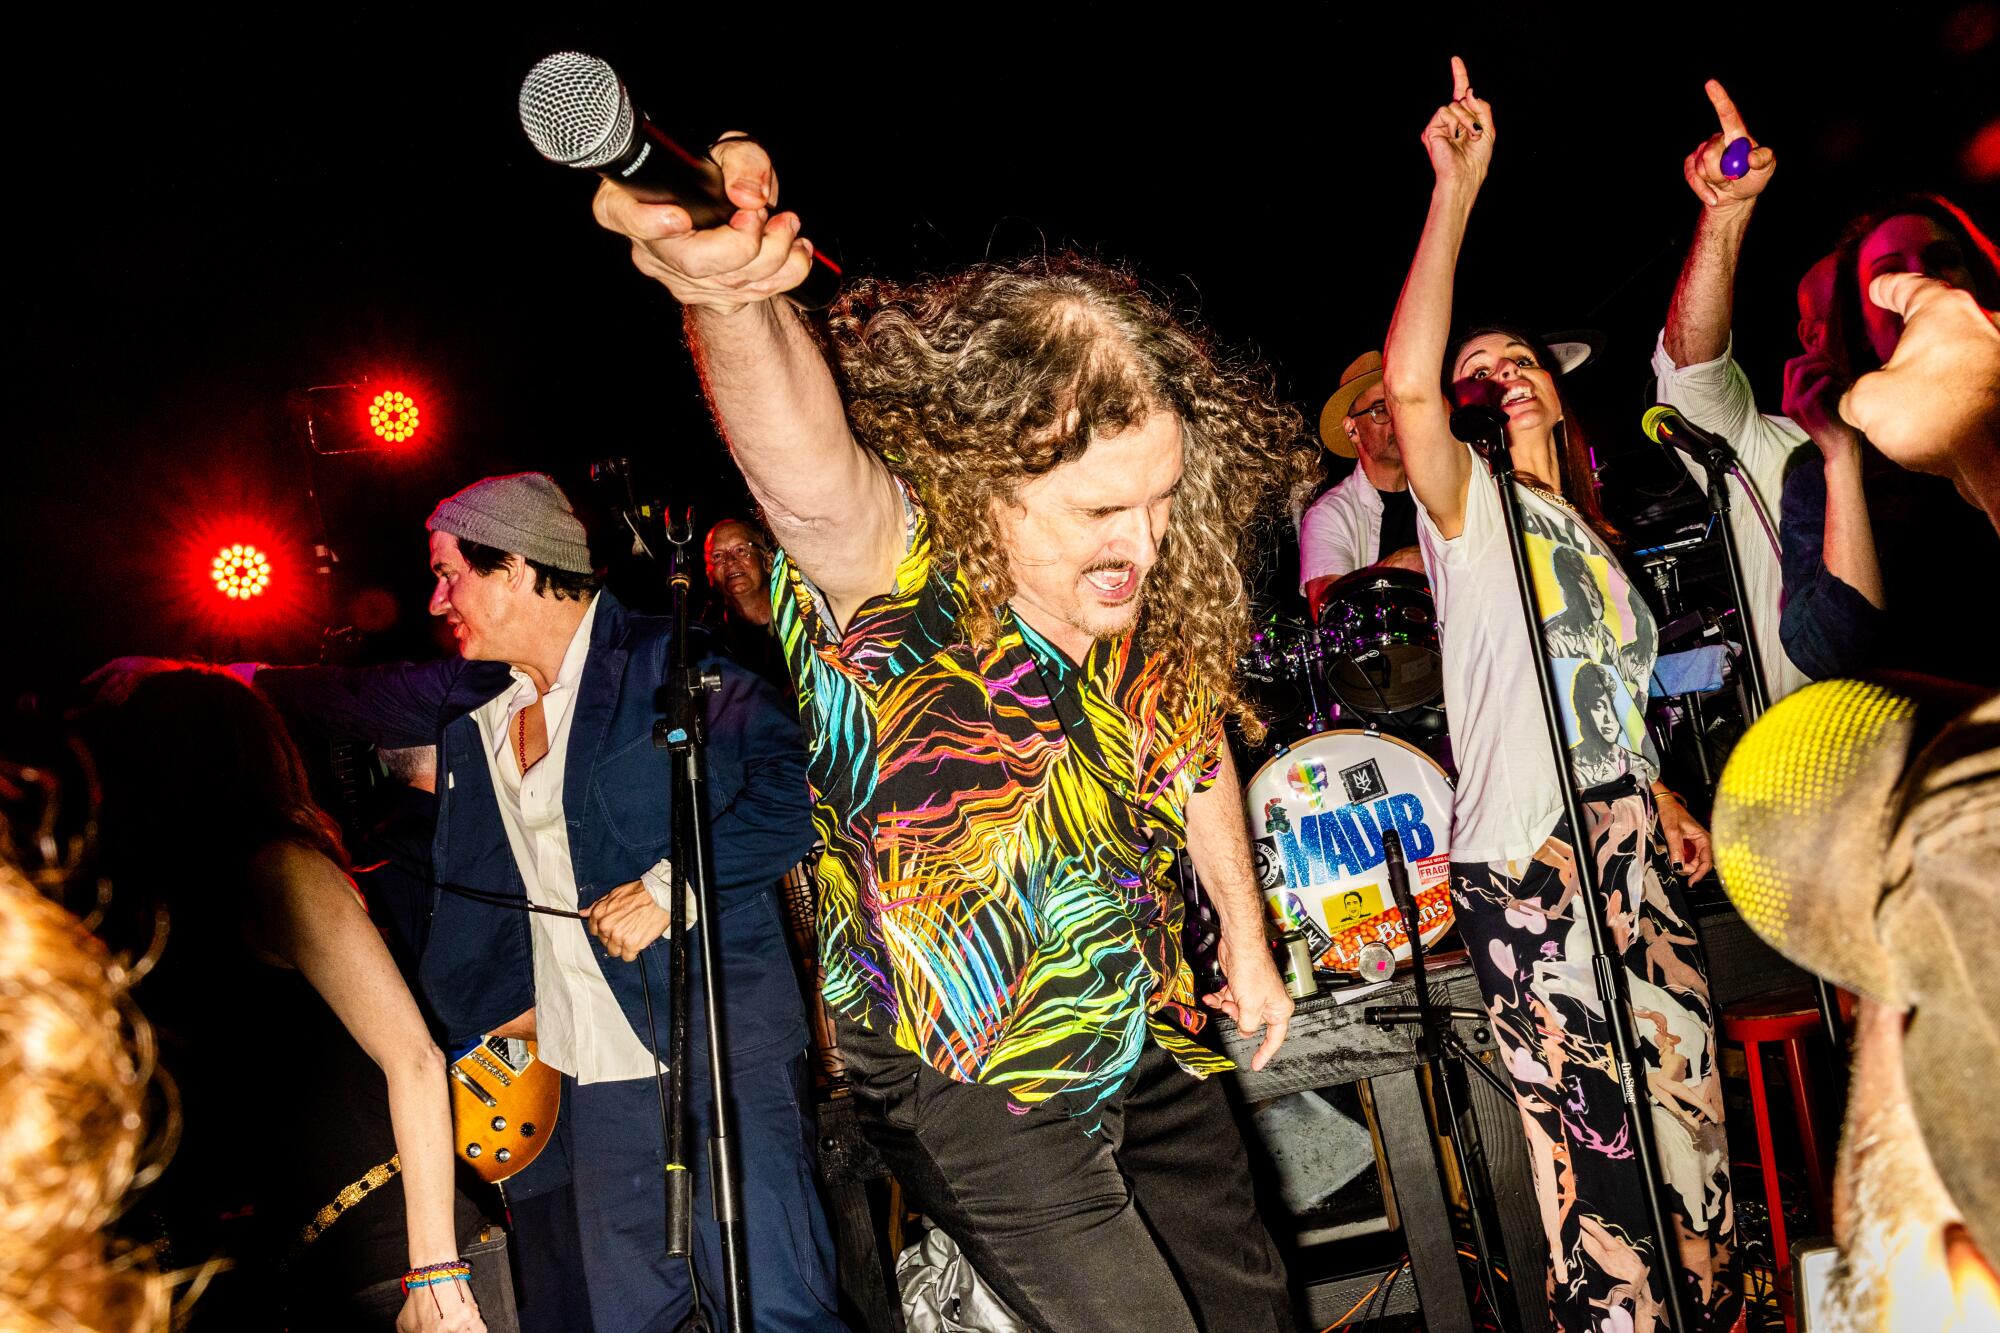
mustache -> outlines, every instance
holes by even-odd
[[[1129,560],[1100,560],[1085,567],[1081,572],[1086,575],[1097,572],[1130,569],[1137,570],[1136,562]]]

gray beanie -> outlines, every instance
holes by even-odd
[[[585,530],[560,486],[547,474],[526,472],[485,478],[442,500],[429,518],[426,528],[508,552],[517,552],[529,560],[557,570],[585,574],[593,572]]]

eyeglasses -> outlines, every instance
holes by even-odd
[[[1386,400],[1379,400],[1371,406],[1351,412],[1350,417],[1357,420],[1364,417],[1377,424],[1386,423],[1389,419],[1389,410],[1386,405]]]
[[[717,565],[731,564],[740,561],[748,563],[756,563],[764,559],[765,553],[762,547],[751,544],[739,544],[727,546],[718,546],[711,549],[708,554],[709,563]]]

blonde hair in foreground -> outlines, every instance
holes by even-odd
[[[0,860],[0,1328],[27,1333],[45,1330],[156,1331],[167,1327],[169,1302],[166,1284],[106,1237],[137,1175],[158,1173],[144,1167],[147,1092],[154,1072],[151,1031],[129,1001],[127,974],[75,918],[30,885],[12,865]]]
[[[1182,426],[1185,470],[1159,557],[1144,586],[1137,632],[1142,651],[1168,653],[1176,700],[1195,681],[1209,687],[1253,742],[1264,728],[1236,681],[1236,663],[1248,645],[1252,621],[1246,584],[1268,524],[1303,502],[1319,478],[1319,452],[1296,409],[1279,401],[1267,373],[1250,359],[1226,356],[1177,320],[1128,273],[1074,254],[1060,253],[904,284],[864,280],[853,285],[833,311],[829,326],[856,437],[913,487],[926,508],[945,569],[963,576],[969,599],[964,628],[974,646],[989,647],[998,635],[997,612],[1016,591],[995,520],[995,505],[1015,503],[1019,484],[1080,456],[1092,440],[1132,430],[1155,412],[1169,412]]]

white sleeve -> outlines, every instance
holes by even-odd
[[[1760,415],[1748,378],[1733,358],[1733,337],[1721,356],[1711,361],[1680,367],[1665,351],[1663,330],[1657,341],[1652,363],[1661,400],[1674,407],[1695,425],[1725,438],[1764,495],[1775,497],[1787,457],[1807,437],[1789,419]],[[1673,455],[1706,487],[1706,471],[1675,449]]]
[[[1346,575],[1364,564],[1353,549],[1350,534],[1351,527],[1337,510],[1337,488],[1330,490],[1308,508],[1300,523],[1300,563],[1299,590],[1303,594],[1312,580],[1330,575]]]
[[[671,860],[663,858],[643,873],[640,882],[656,905],[671,914],[675,911]]]
[[[1448,567],[1461,568],[1485,555],[1495,532],[1504,532],[1497,486],[1489,469],[1477,451],[1465,445],[1470,461],[1460,534],[1454,538],[1445,538],[1420,500],[1417,505],[1420,545],[1424,550],[1427,567],[1434,563],[1432,552]]]

